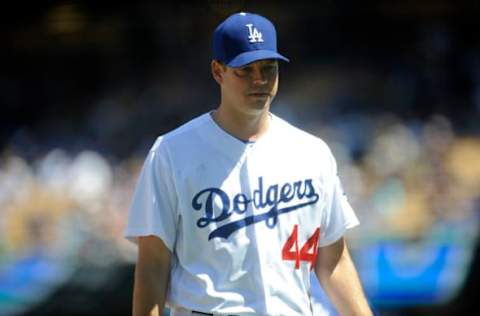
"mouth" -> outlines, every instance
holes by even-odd
[[[263,92],[253,92],[255,93],[251,93],[247,94],[250,96],[257,97],[269,97],[270,95],[269,93]]]

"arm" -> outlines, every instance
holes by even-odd
[[[320,283],[341,316],[354,315],[362,316],[373,315],[365,296],[356,270],[349,254],[344,238],[342,238],[331,245],[319,248],[318,255],[315,267],[315,272]]]
[[[133,298],[133,316],[154,315],[162,315],[165,304],[166,296],[169,282],[171,253],[160,238],[153,236],[138,237],[138,257],[135,269],[135,274]]]

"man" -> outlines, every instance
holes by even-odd
[[[213,42],[214,58],[211,64],[212,75],[221,88],[221,101],[219,107],[158,138],[145,161],[133,199],[125,236],[137,242],[139,250],[135,273],[133,311],[135,315],[160,314],[167,303],[174,315],[312,315],[309,278],[312,269],[341,315],[371,315],[369,308],[343,238],[345,230],[359,224],[341,189],[335,161],[328,147],[323,141],[296,128],[270,113],[270,105],[278,90],[278,60],[289,61],[277,52],[276,32],[272,23],[262,16],[242,12],[229,17],[215,29]]]

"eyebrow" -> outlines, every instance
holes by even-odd
[[[264,60],[264,65],[269,65],[278,63],[275,61],[277,60],[266,60],[265,62]]]

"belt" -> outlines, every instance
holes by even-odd
[[[196,311],[192,311],[192,315],[207,315],[212,316],[221,315],[219,314],[215,314],[200,312]],[[224,315],[227,316],[237,316],[235,315],[227,314],[229,315]]]
[[[202,315],[215,316],[234,316],[236,315],[226,314],[208,313],[190,310],[186,309],[182,307],[173,307],[171,310],[171,316],[198,316]]]

